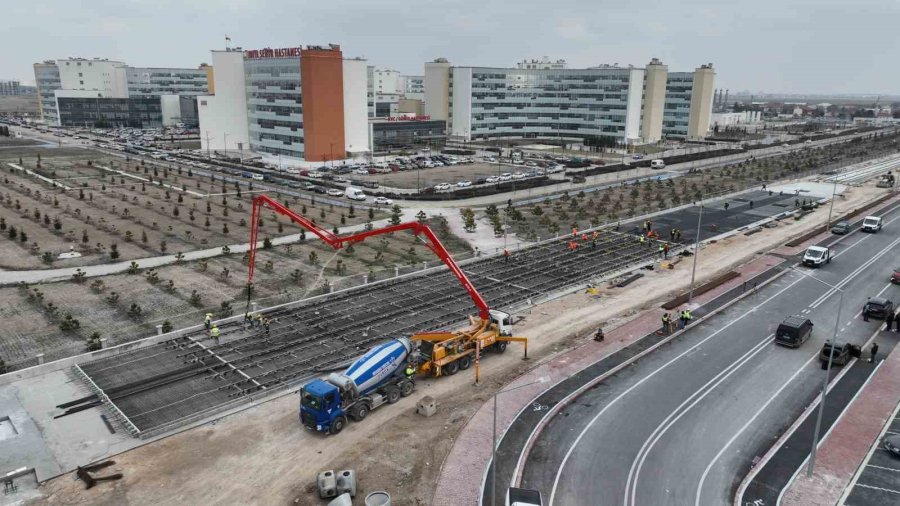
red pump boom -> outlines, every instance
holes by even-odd
[[[409,222],[374,230],[370,230],[347,236],[338,236],[320,227],[310,220],[298,214],[270,197],[261,194],[253,198],[249,260],[248,287],[252,285],[258,237],[258,230],[261,211],[264,206],[280,214],[288,217],[295,223],[310,231],[336,250],[342,248],[346,245],[360,242],[373,236],[411,229],[416,236],[422,233],[427,239],[426,246],[442,260],[463,286],[479,310],[479,315],[483,321],[489,321],[489,308],[486,302],[428,225],[417,222]]]

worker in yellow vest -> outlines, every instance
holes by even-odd
[[[213,325],[210,331],[210,335],[214,340],[217,346],[221,343],[219,339],[220,333],[219,329],[217,325]]]

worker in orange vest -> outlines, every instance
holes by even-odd
[[[504,248],[503,252],[503,256],[506,263],[507,262],[509,261],[510,254],[508,249]]]
[[[578,230],[577,227],[573,227],[572,232],[573,237],[577,238],[578,234]]]
[[[578,245],[576,241],[575,240],[571,240],[573,241],[570,241],[569,246],[570,251],[574,252],[577,248]]]

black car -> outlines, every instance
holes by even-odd
[[[837,223],[832,227],[831,232],[834,234],[842,235],[846,234],[850,232],[850,223],[845,220]]]
[[[826,341],[823,345],[819,358],[822,363],[822,368],[827,370],[827,364],[829,359],[829,355],[831,355],[832,365],[844,365],[848,363],[851,357],[851,350],[852,346],[848,343],[842,343],[832,344],[831,341]]]
[[[775,334],[775,342],[789,347],[798,347],[811,336],[814,324],[809,319],[799,316],[788,316],[778,327]]]
[[[327,193],[327,189],[323,187],[319,186],[314,186],[308,189],[310,190],[310,191],[321,194],[325,194]]]
[[[891,435],[889,436],[885,436],[882,442],[882,446],[891,454],[896,457],[900,457],[900,436],[896,435]]]
[[[876,298],[870,298],[864,306],[863,311],[864,316],[884,319],[888,314],[892,314],[894,310],[893,302],[885,298],[878,297]]]

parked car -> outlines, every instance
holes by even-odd
[[[644,159],[644,155],[642,154],[636,154],[632,155],[632,157],[633,160],[640,160]]]
[[[512,179],[512,174],[508,173],[504,173],[499,177],[500,181],[511,181]]]
[[[894,311],[894,305],[892,301],[882,297],[877,297],[871,298],[865,303],[863,310],[863,316],[884,319],[888,314],[892,314]]]
[[[843,235],[849,233],[851,228],[849,221],[843,220],[834,225],[830,231],[834,234]]]
[[[449,183],[441,183],[434,186],[434,189],[438,191],[445,191],[450,190],[451,187]]]
[[[496,176],[491,176],[486,178],[486,183],[491,184],[496,183],[500,181],[500,177]]]
[[[890,281],[893,284],[900,284],[900,267],[896,267],[898,268],[894,268],[891,276]]]
[[[882,445],[889,453],[895,457],[900,457],[900,435],[889,435],[884,437],[882,441]]]
[[[309,190],[316,193],[322,194],[326,194],[327,190],[323,187],[313,185]]]
[[[378,205],[393,205],[393,201],[391,199],[381,196],[379,196],[374,198],[374,203]]]
[[[826,370],[829,357],[831,355],[832,365],[845,365],[851,359],[851,350],[852,346],[848,343],[838,343],[834,344],[830,341],[826,341],[820,353],[819,358],[822,363],[822,368]]]
[[[345,195],[343,194],[345,193],[338,189],[332,188],[327,190],[327,195],[339,197]]]
[[[456,186],[460,188],[463,188],[472,186],[472,182],[469,180],[464,180],[457,183],[456,182]]]
[[[525,174],[522,172],[517,172],[512,175],[513,180],[514,179],[523,179],[525,178]]]

